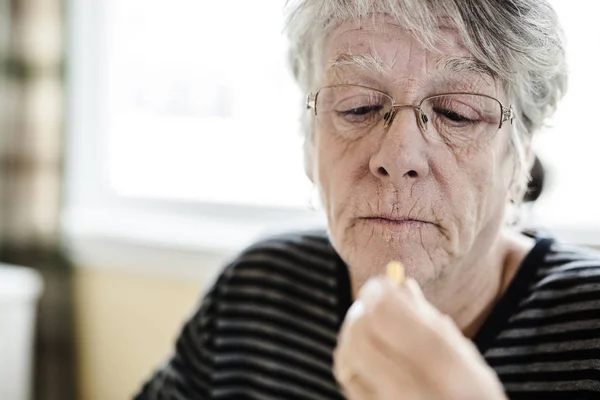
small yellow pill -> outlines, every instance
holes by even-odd
[[[387,264],[387,274],[388,278],[392,279],[395,283],[400,284],[404,283],[405,277],[405,272],[404,267],[402,263],[398,261],[392,261]]]

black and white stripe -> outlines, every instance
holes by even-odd
[[[331,372],[332,354],[339,328],[351,301],[347,269],[330,244],[324,232],[282,236],[261,242],[246,250],[225,269],[204,299],[200,308],[184,326],[171,359],[161,367],[136,396],[137,400],[258,399],[324,400],[343,399]],[[474,341],[490,365],[495,369],[511,399],[600,399],[600,254],[539,238],[536,246],[524,261],[514,281],[496,306]]]

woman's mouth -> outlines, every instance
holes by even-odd
[[[367,217],[362,219],[363,221],[369,224],[377,225],[388,228],[393,229],[411,228],[413,229],[418,228],[422,228],[431,225],[431,223],[426,221],[414,219],[406,218],[399,218],[377,217]]]

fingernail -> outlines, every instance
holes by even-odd
[[[380,297],[383,293],[383,289],[382,285],[380,281],[376,279],[370,279],[365,283],[361,289],[359,296],[362,300],[366,302],[373,301]]]
[[[361,300],[357,300],[352,304],[347,313],[345,319],[347,321],[352,321],[360,317],[364,312],[364,304]]]

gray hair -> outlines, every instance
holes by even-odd
[[[289,58],[294,76],[304,93],[315,89],[319,73],[318,67],[322,41],[329,30],[344,20],[357,20],[379,14],[385,14],[395,19],[400,25],[411,31],[420,42],[429,48],[435,48],[435,43],[444,39],[438,27],[440,15],[456,29],[465,47],[505,88],[516,114],[511,139],[515,162],[515,173],[511,188],[511,199],[519,204],[526,190],[529,177],[529,168],[533,160],[529,151],[532,135],[543,126],[546,119],[552,115],[567,86],[567,70],[565,57],[563,33],[554,10],[546,0],[288,0],[286,5],[288,13],[287,30],[290,46]],[[310,160],[314,133],[307,114],[302,123],[305,136],[305,159]]]

